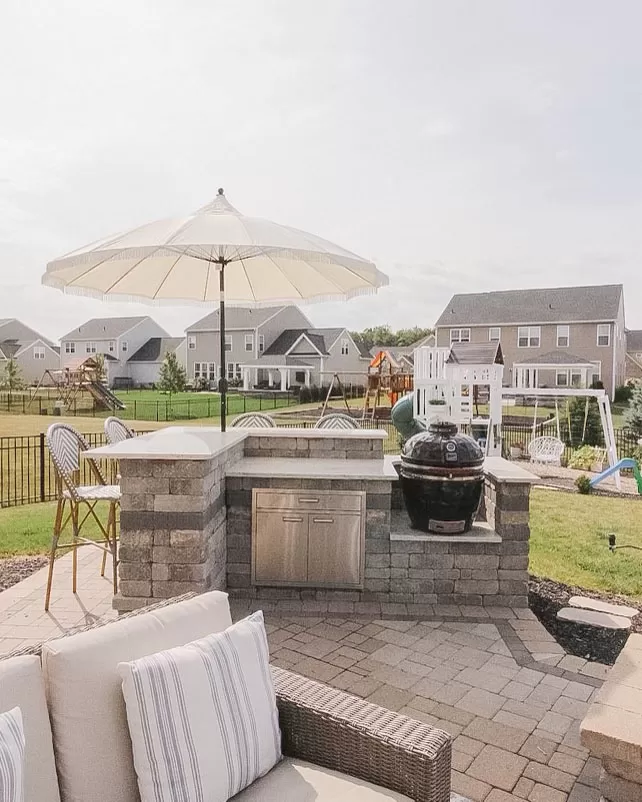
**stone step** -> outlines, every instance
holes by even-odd
[[[598,628],[613,630],[629,630],[631,626],[631,622],[630,618],[591,610],[587,610],[571,607],[566,607],[557,612],[557,617],[559,620],[591,626]]]
[[[568,605],[572,607],[615,615],[624,617],[631,618],[639,614],[639,610],[635,608],[611,603],[596,599],[580,596],[573,596],[568,600]]]

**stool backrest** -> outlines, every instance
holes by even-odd
[[[359,429],[360,427],[357,421],[348,415],[340,413],[331,413],[320,418],[315,424],[315,428],[320,429],[345,429],[343,430]]]
[[[271,416],[258,412],[251,412],[237,416],[232,422],[231,427],[248,428],[276,428],[276,424]]]
[[[58,479],[66,488],[75,501],[79,498],[76,488],[77,483],[76,478],[80,471],[80,453],[89,450],[90,446],[84,436],[73,427],[64,423],[54,423],[48,429],[46,435],[46,441]],[[86,462],[99,484],[107,484],[106,480],[95,460],[88,458]]]
[[[105,436],[108,444],[113,445],[135,437],[134,431],[118,417],[110,416],[105,420],[104,427]]]

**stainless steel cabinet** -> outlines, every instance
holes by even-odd
[[[365,493],[360,491],[317,491],[313,493],[257,489],[253,490],[253,535],[252,580],[255,585],[279,585],[360,588],[363,583],[364,563]]]

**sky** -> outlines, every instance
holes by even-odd
[[[315,325],[360,328],[387,323],[393,327],[432,326],[453,293],[578,284],[624,283],[627,326],[642,329],[642,158],[642,47],[642,4],[637,0],[447,0],[306,0],[3,0],[0,58],[0,317],[18,317],[54,340],[91,316],[151,314],[175,336],[208,311],[201,308],[110,304],[62,294],[39,283],[48,261],[91,241],[160,218],[189,213],[208,202],[222,185],[230,202],[242,212],[313,232],[376,262],[391,284],[376,296],[304,307]]]

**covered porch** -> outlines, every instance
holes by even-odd
[[[260,359],[245,363],[241,365],[242,384],[243,390],[250,390],[257,386],[261,381],[267,381],[268,389],[287,391],[294,385],[310,387],[312,383],[312,374],[316,367],[294,357],[286,357],[279,360]]]
[[[590,387],[593,382],[600,377],[600,368],[599,364],[577,356],[563,352],[554,352],[518,362],[513,363],[512,378],[512,387],[519,389],[531,389],[543,387],[574,388],[578,389]]]

